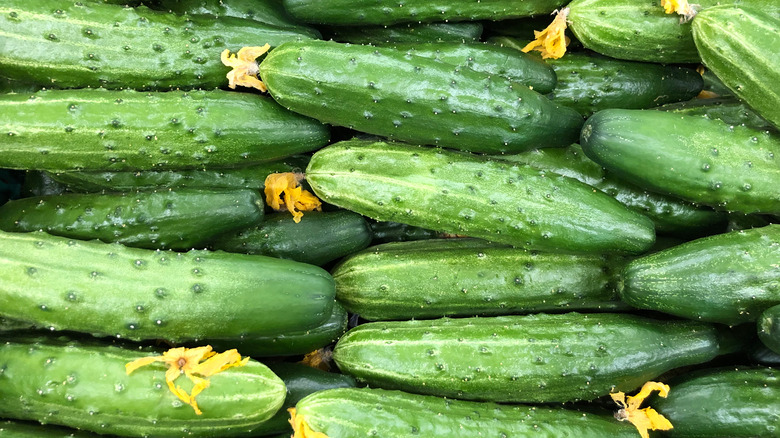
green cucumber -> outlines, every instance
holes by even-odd
[[[612,109],[598,112],[588,119],[583,129],[580,142],[586,155],[619,177],[649,190],[674,196],[693,202],[712,206],[721,209],[746,213],[780,213],[780,136],[769,131],[757,131],[741,126],[730,125],[720,120],[651,110],[626,110]]]
[[[396,1],[358,0],[284,0],[284,6],[293,17],[305,22],[338,25],[387,25],[408,22],[422,22],[496,20],[533,16],[539,14],[548,14],[558,7],[564,5],[567,1],[555,0],[529,0],[520,2],[503,0],[483,0],[476,2],[469,0],[421,0],[408,4]]]
[[[212,245],[213,249],[250,254],[256,254],[288,259],[320,266],[363,249],[370,244],[372,237],[370,228],[363,217],[359,214],[344,210],[328,212],[306,212],[299,223],[294,222],[290,213],[286,212],[269,215],[260,223],[250,228],[246,228],[216,237]]]
[[[616,391],[628,392],[674,368],[708,362],[720,353],[718,332],[712,325],[689,321],[661,321],[625,314],[598,313],[594,314],[567,313],[558,315],[538,314],[530,315],[366,323],[353,328],[339,340],[333,352],[334,360],[341,370],[372,386],[456,398],[499,402],[548,403],[595,399]]]
[[[745,322],[756,321],[764,310],[780,303],[780,224],[742,231],[736,231],[702,238],[653,254],[633,260],[625,268],[622,274],[622,283],[619,287],[621,296],[626,303],[634,307],[659,311],[691,319],[734,325]]]
[[[759,341],[752,344],[748,350],[748,358],[754,363],[767,366],[776,366],[780,365],[780,354],[771,350],[763,344],[764,343]]]
[[[758,334],[760,339],[768,348],[777,353],[780,354],[780,304],[769,308],[762,312],[758,320]]]
[[[393,43],[456,42],[474,42],[479,40],[483,30],[482,22],[469,22],[445,23],[408,23],[390,26],[327,27],[327,35],[334,41],[357,44],[370,44],[381,45]]]
[[[620,267],[619,261],[597,256],[583,256],[533,252],[473,239],[436,239],[419,241],[390,243],[369,248],[345,259],[332,272],[336,286],[336,298],[352,313],[356,313],[366,320],[390,320],[415,319],[451,316],[503,315],[544,311],[561,312],[581,309],[596,310],[612,310],[624,308],[614,287],[611,271]]]
[[[165,252],[127,247],[95,241],[78,241],[42,233],[0,233],[0,260],[4,266],[0,279],[0,315],[54,330],[67,330],[134,340],[159,339],[175,342],[197,339],[238,339],[242,336],[268,336],[282,332],[316,327],[331,315],[335,292],[332,277],[321,268],[296,262],[268,257],[195,250],[185,253]]]
[[[177,14],[200,15],[208,15],[220,20],[224,17],[236,17],[255,21],[277,27],[295,29],[305,35],[314,35],[319,39],[319,31],[303,25],[289,16],[279,0],[157,0],[151,8],[172,12]]]
[[[386,47],[365,46],[315,40],[287,43],[271,51],[259,66],[260,75],[272,96],[282,105],[294,111],[334,125],[346,126],[355,130],[419,144],[431,144],[476,152],[499,154],[543,147],[565,146],[575,141],[583,119],[576,111],[560,106],[525,86],[502,77],[455,66],[447,63],[411,55],[404,51]]]
[[[693,37],[704,64],[740,99],[744,101],[764,118],[780,129],[780,93],[773,86],[780,81],[780,72],[777,49],[780,45],[780,13],[757,8],[725,5],[704,10],[693,21]]]
[[[688,236],[722,225],[725,221],[725,215],[706,207],[700,207],[673,197],[646,191],[639,187],[624,181],[607,171],[586,156],[579,145],[574,144],[566,148],[545,148],[519,154],[496,156],[496,158],[518,163],[528,164],[543,170],[553,172],[576,179],[614,197],[619,202],[651,219],[658,233],[680,234]]]
[[[708,69],[704,69],[702,74],[703,84],[703,91],[707,91],[716,95],[715,97],[725,98],[726,97],[733,97],[733,93],[731,91],[712,71]]]
[[[3,75],[16,80],[63,88],[98,87],[167,90],[181,88],[215,88],[226,84],[225,74],[230,70],[219,60],[224,49],[237,50],[244,46],[267,43],[275,47],[284,42],[319,37],[315,33],[277,27],[234,17],[221,17],[218,21],[207,15],[184,16],[149,10],[145,7],[127,8],[117,5],[65,0],[4,0],[0,8],[0,44],[4,49],[0,56],[0,69]]]
[[[50,234],[84,240],[98,239],[104,242],[117,242],[127,246],[154,249],[188,250],[194,248],[202,248],[218,235],[257,224],[263,219],[264,205],[258,193],[248,189],[223,191],[215,190],[187,189],[164,190],[121,194],[118,193],[67,194],[19,199],[0,206],[0,230],[14,232],[25,232],[43,230]]]
[[[780,410],[780,381],[775,370],[771,368],[732,367],[726,368],[707,369],[681,376],[669,382],[671,389],[666,398],[654,398],[649,404],[672,423],[675,428],[665,432],[665,436],[680,438],[743,438],[778,437]]]
[[[458,400],[371,388],[345,388],[318,392],[303,399],[296,406],[295,417],[300,419],[316,433],[332,438],[362,438],[368,436],[381,436],[385,438],[405,438],[411,436],[434,437],[505,437],[563,438],[567,437],[590,438],[632,438],[637,436],[636,428],[627,423],[622,423],[602,413],[588,413],[557,407],[535,406],[516,406]]]
[[[757,113],[744,103],[731,96],[726,97],[694,99],[686,102],[673,103],[664,105],[656,109],[680,114],[704,116],[709,118],[721,120],[730,125],[734,125],[745,126],[752,129],[759,130],[767,130],[778,131],[775,127],[760,116]]]
[[[142,367],[128,375],[124,365],[140,358],[160,354],[148,349],[127,349],[109,345],[84,344],[60,339],[16,340],[7,338],[0,346],[0,416],[6,418],[43,421],[102,434],[167,437],[194,436],[234,436],[251,431],[275,414],[282,405],[285,397],[285,384],[266,366],[252,359],[243,367],[233,367],[210,377],[210,385],[198,395],[196,400],[203,414],[198,416],[191,407],[181,402],[167,387],[165,377],[166,365],[159,363]],[[189,392],[191,386],[182,375],[175,383]]]
[[[0,438],[99,438],[100,435],[74,429],[28,422],[5,420],[0,420]]]
[[[26,83],[18,81],[5,78],[0,75],[0,94],[11,93],[33,93],[40,90],[41,86]]]
[[[651,247],[655,237],[652,223],[646,218],[622,205],[609,196],[573,179],[521,165],[470,154],[433,148],[378,142],[352,140],[334,144],[315,153],[306,171],[306,178],[316,194],[325,202],[351,210],[377,220],[399,222],[443,232],[469,236],[531,249],[587,253],[625,252],[640,253]]]
[[[316,121],[288,111],[269,98],[250,94],[223,91],[159,92],[113,91],[101,89],[51,90],[30,95],[0,95],[0,130],[4,137],[0,150],[0,166],[7,168],[65,171],[80,170],[124,171],[236,167],[271,161],[320,148],[329,141],[329,129]]]
[[[442,233],[427,229],[396,222],[382,221],[368,221],[373,237],[371,244],[375,245],[383,243],[409,241],[431,239],[444,237]]]

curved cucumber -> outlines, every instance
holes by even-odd
[[[765,310],[760,316],[758,320],[758,333],[759,337],[764,344],[773,351],[780,354],[780,304],[778,304]]]
[[[391,243],[369,248],[342,261],[332,272],[336,284],[337,298],[349,311],[369,320],[395,320],[453,316],[499,315],[545,311],[568,311],[580,309],[607,310],[623,308],[611,279],[610,271],[619,265],[616,261],[597,256],[581,256],[534,252],[472,239],[435,239],[412,242]]]
[[[234,17],[221,17],[218,21],[207,15],[182,16],[140,7],[130,8],[96,2],[75,2],[68,0],[5,0],[0,7],[0,46],[5,47],[0,56],[0,68],[5,76],[22,81],[66,88],[94,87],[163,90],[182,88],[215,88],[226,84],[225,76],[229,69],[220,62],[220,54],[224,49],[237,50],[242,47],[260,42],[277,46],[284,42],[319,37],[315,33],[277,27]]]
[[[433,23],[408,23],[389,26],[331,27],[327,29],[328,36],[335,41],[356,44],[370,44],[381,45],[393,43],[459,42],[474,42],[479,40],[483,30],[483,24],[479,22],[459,22],[453,23],[435,22]]]
[[[117,242],[127,246],[154,249],[166,249],[185,250],[197,247],[202,248],[219,234],[257,224],[263,219],[264,205],[257,192],[250,190],[236,190],[226,191],[181,189],[174,191],[164,189],[160,191],[140,192],[126,194],[114,193],[70,194],[25,198],[7,203],[0,207],[0,229],[13,232],[45,231],[50,234],[84,240],[98,239],[104,242]]]
[[[607,195],[573,179],[535,169],[481,156],[438,149],[380,142],[352,140],[334,144],[315,153],[306,171],[306,178],[318,196],[325,201],[378,220],[393,221],[444,232],[464,235],[534,249],[574,252],[642,252],[650,247],[654,240],[653,225],[648,219],[628,209]]]
[[[729,125],[719,120],[650,110],[614,110],[601,111],[589,118],[582,130],[580,143],[588,157],[628,181],[650,190],[675,196],[692,202],[744,213],[780,213],[780,136],[768,131],[756,131],[746,127]]]
[[[163,252],[92,241],[83,242],[41,233],[0,233],[0,259],[4,268],[0,276],[0,313],[10,318],[31,322],[40,327],[141,340],[146,339],[163,339],[173,342],[197,339],[237,339],[243,336],[270,336],[280,332],[316,327],[331,315],[335,292],[332,277],[319,267],[268,257],[197,250],[185,253]]]
[[[367,323],[355,327],[339,340],[333,352],[333,358],[341,370],[372,386],[464,399],[522,403],[559,402],[596,399],[616,390],[627,392],[671,369],[709,361],[719,354],[718,330],[703,323],[683,321],[658,321],[626,314],[587,314],[569,313],[558,315],[537,314],[532,315]]]
[[[7,339],[0,346],[0,369],[4,370],[0,383],[0,417],[28,420],[45,419],[47,423],[67,426],[97,433],[136,436],[179,437],[183,435],[200,436],[235,436],[251,431],[275,414],[282,405],[285,397],[285,385],[269,368],[251,359],[245,366],[231,368],[210,377],[210,385],[198,395],[196,400],[203,415],[196,415],[193,409],[179,400],[167,387],[165,379],[166,366],[160,363],[140,368],[127,376],[124,365],[139,358],[160,354],[149,350],[127,349],[109,345],[94,345],[42,339],[36,342]],[[175,383],[191,391],[183,375]]]
[[[330,41],[308,41],[297,43],[288,43],[273,50],[259,65],[260,75],[276,101],[294,111],[334,125],[345,126],[364,132],[419,144],[433,144],[456,149],[487,153],[507,153],[542,147],[564,146],[575,141],[583,120],[576,111],[560,106],[525,86],[501,77],[410,54],[393,48],[343,44]]]
[[[777,130],[773,125],[761,117],[752,109],[744,103],[731,96],[726,97],[693,99],[689,101],[676,103],[667,104],[659,107],[656,109],[686,115],[693,115],[704,116],[713,119],[718,119],[730,125],[745,126],[752,129],[759,130]]]
[[[458,400],[371,388],[346,388],[318,392],[301,400],[296,406],[296,415],[315,432],[331,438],[363,438],[381,430],[381,437],[398,438],[416,435],[429,437],[440,436],[496,436],[552,438],[572,437],[587,438],[631,438],[637,435],[636,430],[630,424],[619,422],[607,415],[581,412],[574,410],[536,406],[514,406]]]
[[[0,132],[6,133],[0,148],[0,167],[66,171],[79,170],[152,170],[235,167],[270,161],[318,149],[329,142],[329,128],[316,121],[288,111],[269,98],[248,94],[217,90],[184,92],[179,91],[146,93],[124,90],[83,89],[79,90],[52,90],[29,95],[0,95]]]
[[[762,311],[780,303],[780,225],[770,225],[766,227],[715,235],[703,238],[634,260],[627,265],[622,273],[623,283],[620,293],[625,302],[635,307],[655,310],[691,319],[716,322],[733,325],[757,320]]]

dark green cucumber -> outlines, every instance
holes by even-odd
[[[496,20],[524,17],[549,13],[567,2],[559,0],[533,0],[520,2],[508,0],[483,0],[476,2],[469,0],[422,0],[411,3],[383,0],[284,0],[284,6],[293,17],[305,22],[338,25],[365,25],[369,24],[384,25],[408,22],[422,22]]]
[[[673,197],[646,191],[639,187],[621,180],[608,172],[585,155],[579,145],[574,144],[567,148],[545,148],[518,154],[498,156],[496,158],[518,163],[528,164],[543,170],[553,172],[579,180],[608,194],[626,206],[646,216],[652,220],[658,233],[682,234],[688,236],[721,225],[725,222],[725,215],[706,207],[700,207]]]
[[[728,219],[726,231],[743,230],[754,228],[758,228],[767,226],[771,224],[769,218],[771,216],[754,214],[734,213],[727,214]]]
[[[623,110],[614,109],[601,111],[589,118],[582,130],[580,143],[586,155],[618,176],[643,188],[726,210],[747,213],[780,213],[780,142],[780,135],[767,131],[757,131],[746,127],[730,125],[720,120],[651,110]]]
[[[717,331],[712,325],[689,321],[659,321],[626,314],[597,313],[589,314],[568,313],[559,315],[536,314],[532,315],[366,323],[353,328],[339,340],[333,352],[333,358],[341,370],[372,386],[463,399],[527,403],[590,400],[618,391],[628,392],[674,368],[707,362],[720,353]]]
[[[771,350],[763,344],[764,343],[759,341],[752,344],[748,349],[748,357],[753,363],[768,366],[780,366],[780,354]]]
[[[260,223],[250,228],[246,228],[216,237],[212,245],[213,249],[250,254],[257,254],[293,260],[320,266],[366,248],[371,242],[372,236],[370,228],[363,217],[359,214],[344,210],[328,212],[306,212],[299,223],[294,222],[290,213],[286,212],[269,215]]]
[[[612,310],[624,308],[612,282],[612,269],[619,269],[620,261],[597,256],[580,256],[533,252],[473,239],[436,239],[411,242],[390,243],[369,248],[345,259],[332,272],[336,285],[337,299],[352,313],[356,313],[366,320],[391,320],[416,319],[449,316],[503,315],[546,311],[558,312],[582,309],[595,310]]]
[[[746,438],[777,437],[780,430],[778,419],[780,415],[780,382],[777,371],[771,368],[738,367],[709,369],[687,374],[669,382],[671,389],[667,398],[654,398],[649,404],[672,423],[675,428],[665,432],[665,436],[680,438]]]
[[[773,351],[780,354],[780,305],[776,305],[763,311],[758,320],[758,333],[759,337],[764,344]]]
[[[634,307],[655,310],[691,319],[723,323],[733,325],[745,322],[756,321],[764,310],[780,303],[780,225],[770,225],[766,227],[726,233],[703,238],[634,260],[624,268],[620,294],[624,301]]]
[[[296,262],[268,257],[198,250],[185,253],[165,252],[134,248],[94,241],[83,242],[41,233],[0,233],[0,260],[4,266],[0,279],[0,315],[56,330],[70,330],[102,336],[113,336],[135,340],[164,339],[173,342],[198,339],[238,339],[242,336],[270,336],[280,332],[315,328],[331,315],[335,292],[332,277],[321,268]]]
[[[275,47],[284,42],[319,37],[316,33],[265,25],[256,21],[232,17],[221,17],[218,21],[207,15],[184,16],[149,10],[145,7],[127,8],[117,5],[65,0],[4,0],[0,8],[0,46],[5,47],[0,56],[0,71],[9,78],[47,86],[52,85],[63,88],[98,87],[166,90],[181,88],[213,88],[226,85],[225,75],[230,70],[220,62],[220,53],[227,48],[234,51],[244,46],[268,44]]]
[[[32,93],[40,90],[41,86],[36,85],[9,79],[0,76],[0,94],[11,93]]]
[[[117,242],[127,246],[154,249],[188,250],[194,248],[204,248],[207,243],[220,234],[252,226],[262,221],[264,210],[262,198],[256,191],[245,189],[237,190],[164,189],[157,191],[126,193],[67,194],[19,199],[0,206],[0,229],[12,232],[25,232],[43,230],[50,234],[84,240],[98,239],[104,242]]]
[[[295,417],[300,419],[314,431],[330,438],[361,438],[374,435],[390,438],[405,438],[410,436],[433,437],[483,437],[592,438],[631,438],[637,436],[636,429],[627,423],[621,423],[608,415],[581,412],[576,410],[557,407],[527,406],[514,406],[458,400],[371,388],[347,388],[318,392],[301,400],[296,406]]]
[[[0,438],[100,438],[100,435],[74,429],[50,425],[45,425],[37,423],[6,420],[0,420]]]
[[[654,230],[650,220],[625,207],[609,196],[573,179],[533,168],[487,157],[433,148],[376,142],[351,140],[329,146],[315,153],[306,171],[307,180],[317,195],[324,201],[359,213],[377,220],[400,222],[438,231],[469,236],[531,249],[587,253],[624,252],[641,253],[650,247],[654,240]]]
[[[326,33],[332,39],[339,42],[358,44],[371,44],[380,45],[394,43],[454,42],[474,42],[479,40],[483,30],[483,25],[478,22],[472,22],[442,23],[408,23],[390,26],[331,27],[327,29]]]
[[[292,110],[330,124],[349,127],[355,130],[419,144],[431,144],[482,153],[507,153],[542,147],[564,146],[576,140],[576,133],[582,125],[582,118],[576,111],[560,106],[525,86],[502,77],[455,66],[444,62],[410,55],[406,52],[388,47],[365,46],[313,40],[299,43],[288,43],[272,51],[259,65],[260,76],[266,84],[272,96],[282,105]]]
[[[398,242],[431,239],[444,237],[442,233],[427,229],[396,222],[380,221],[368,221],[373,235],[372,244],[376,245],[381,243]]]
[[[776,128],[770,123],[764,119],[748,106],[734,97],[727,96],[720,98],[705,98],[695,99],[685,102],[667,104],[659,107],[656,109],[680,114],[704,116],[709,118],[721,120],[730,125],[734,125],[745,126],[752,129],[759,130],[769,130],[776,131]]]
[[[740,99],[744,101],[764,118],[780,129],[780,93],[774,86],[780,79],[780,69],[777,49],[780,45],[780,13],[752,7],[724,5],[707,9],[701,12],[693,22],[693,37],[704,64]]]
[[[0,346],[0,416],[14,419],[44,421],[50,424],[62,425],[103,434],[167,437],[194,436],[233,436],[249,432],[274,415],[282,405],[286,394],[284,383],[266,366],[252,359],[243,367],[233,367],[210,377],[210,386],[201,392],[196,400],[203,415],[197,415],[191,407],[183,403],[168,389],[165,379],[166,365],[159,363],[141,367],[128,376],[124,365],[139,358],[161,354],[147,349],[127,349],[109,345],[95,345],[41,338],[36,342],[7,339]],[[189,392],[191,387],[182,375],[175,383]]]
[[[731,91],[712,71],[708,69],[704,69],[702,73],[703,85],[703,90],[717,95],[711,98],[719,97],[722,98],[729,97],[733,97],[733,93]]]
[[[15,320],[0,316],[0,332],[14,331],[19,330],[34,330],[35,326],[28,322]]]
[[[329,129],[319,122],[288,111],[269,98],[250,94],[223,91],[159,92],[112,91],[100,89],[51,90],[30,95],[0,95],[0,130],[4,138],[0,148],[0,167],[66,171],[79,170],[103,170],[122,171],[236,167],[271,161],[320,148],[329,141]]]

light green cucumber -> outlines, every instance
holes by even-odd
[[[763,311],[758,320],[758,334],[760,339],[768,348],[777,353],[780,354],[780,304]]]
[[[5,420],[0,420],[0,438],[99,438],[100,435],[74,429],[51,425],[40,424],[36,422],[32,422]]]
[[[660,106],[656,109],[686,115],[696,115],[721,120],[729,125],[742,126],[757,130],[767,130],[778,131],[775,127],[756,113],[755,111],[745,104],[732,96],[694,99],[686,102],[672,103]]]
[[[458,42],[474,42],[479,40],[483,30],[483,25],[479,22],[434,22],[432,23],[407,23],[389,26],[336,26],[327,28],[326,33],[334,41],[357,44],[367,44],[382,45],[396,43]]]

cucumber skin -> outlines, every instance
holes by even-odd
[[[223,91],[159,92],[114,91],[99,89],[51,90],[30,95],[0,95],[0,132],[6,133],[0,149],[0,166],[7,168],[63,171],[82,170],[155,170],[235,167],[270,161],[318,149],[329,142],[329,129],[315,120],[289,112],[270,99],[250,94]]]
[[[307,180],[317,195],[324,201],[359,213],[377,220],[400,222],[415,226],[533,249],[582,253],[594,252],[599,253],[619,252],[640,253],[652,246],[655,237],[652,223],[646,218],[628,209],[610,197],[576,180],[531,168],[475,155],[424,147],[354,140],[337,143],[315,153],[306,171]],[[519,200],[518,193],[527,194]]]
[[[423,240],[441,238],[445,237],[440,233],[435,231],[396,222],[376,221],[370,221],[369,223],[373,236],[371,244],[376,245],[384,243]]]
[[[466,0],[434,0],[418,1],[408,4],[391,1],[363,0],[283,0],[284,7],[293,17],[304,22],[337,25],[388,25],[407,22],[445,22],[510,19],[550,13],[555,9],[566,4],[566,1],[556,0],[541,0],[517,2],[502,0],[482,0],[478,2]]]
[[[188,250],[194,248],[204,248],[206,244],[220,234],[254,225],[263,220],[264,204],[258,193],[251,190],[237,190],[223,191],[215,190],[183,189],[172,191],[163,189],[159,191],[128,193],[67,194],[19,199],[0,206],[0,229],[11,232],[26,232],[42,230],[49,234],[84,240],[98,239],[104,242],[116,242],[127,246],[152,249]]]
[[[340,42],[356,44],[369,44],[380,45],[396,43],[456,42],[475,42],[479,40],[483,31],[483,24],[478,22],[440,23],[409,23],[390,26],[337,27],[331,27],[326,29],[329,39]]]
[[[0,8],[0,26],[4,31],[0,44],[4,49],[0,57],[0,68],[5,76],[22,81],[63,88],[101,87],[116,89],[169,90],[180,88],[213,88],[227,85],[226,73],[230,70],[220,62],[220,53],[225,49],[235,51],[244,46],[268,43],[275,47],[286,41],[315,38],[317,34],[265,25],[256,21],[224,16],[217,20],[207,15],[183,16],[150,10],[145,7],[130,8],[93,2],[75,2],[67,0],[5,0]]]
[[[745,102],[776,127],[780,129],[780,94],[772,85],[780,82],[780,68],[778,68],[776,47],[780,47],[780,12],[772,13],[759,8],[737,7],[726,5],[707,9],[698,14],[692,25],[694,41],[705,65],[741,100]],[[774,52],[762,53],[765,48],[774,48]]]
[[[780,136],[768,131],[757,131],[741,126],[732,126],[718,120],[651,110],[626,110],[612,109],[598,112],[587,120],[582,130],[580,143],[587,156],[625,180],[652,191],[672,195],[691,202],[712,206],[723,210],[747,213],[776,213],[780,211],[780,146]]]
[[[755,130],[765,130],[778,131],[773,125],[764,119],[744,103],[731,96],[711,98],[700,98],[685,102],[673,103],[660,106],[655,109],[686,115],[694,115],[706,117],[713,119],[718,119],[730,125],[742,125]]]
[[[289,42],[273,50],[259,65],[260,75],[275,100],[289,109],[327,123],[417,144],[430,144],[476,152],[499,154],[543,147],[564,146],[576,141],[583,118],[575,111],[558,105],[523,85],[504,78],[430,59],[413,56],[392,48],[342,44],[330,41]]]
[[[715,322],[732,325],[757,320],[762,311],[780,303],[780,225],[770,225],[766,227],[727,233],[702,238],[660,252],[636,259],[625,267],[622,274],[622,285],[618,285],[623,301],[634,307],[659,311],[690,319]]]
[[[211,385],[197,396],[197,402],[203,413],[198,415],[169,391],[165,381],[165,364],[156,364],[140,368],[128,376],[125,371],[125,364],[142,357],[160,354],[148,349],[126,349],[108,345],[83,345],[74,341],[42,340],[38,342],[19,342],[7,338],[0,346],[0,363],[4,378],[0,380],[0,413],[3,417],[36,421],[45,418],[47,423],[67,426],[103,434],[170,437],[189,436],[232,436],[248,432],[272,416],[282,405],[286,391],[282,380],[263,364],[252,360],[245,366],[231,368],[209,378]],[[175,382],[189,391],[185,376]]]
[[[512,406],[441,398],[373,388],[347,388],[321,391],[304,398],[296,406],[296,416],[301,416],[313,430],[332,438],[360,438],[380,432],[382,437],[397,438],[417,435],[426,437],[465,436],[563,438],[601,438],[606,437],[631,438],[636,436],[636,429],[626,423],[621,423],[607,416],[568,409],[537,406]]]
[[[547,311],[556,312],[586,309],[607,311],[624,309],[612,281],[611,269],[621,266],[619,261],[597,256],[581,256],[534,252],[472,239],[439,239],[385,244],[372,247],[346,258],[332,272],[336,286],[336,298],[352,313],[356,313],[366,320],[397,320],[431,318],[446,316],[502,315]]]
[[[656,397],[648,403],[674,425],[674,429],[664,432],[666,436],[678,438],[710,438],[719,437],[744,438],[777,437],[777,419],[780,414],[780,405],[777,401],[780,397],[780,382],[777,377],[777,371],[771,368],[736,367],[738,368],[708,369],[688,374],[670,382],[671,390],[665,399]]]
[[[334,360],[342,371],[371,386],[463,399],[499,402],[548,403],[595,399],[616,391],[629,392],[670,369],[706,362],[720,354],[717,330],[713,326],[691,321],[658,321],[626,314],[583,314],[571,313],[557,315],[539,314],[530,315],[367,323],[357,326],[340,338],[333,352]]]
[[[6,420],[0,420],[0,438],[100,438],[100,435],[69,428],[25,422]]]
[[[763,311],[758,320],[758,334],[761,342],[774,352],[780,354],[780,303]]]
[[[55,330],[67,330],[134,340],[159,339],[175,342],[197,339],[237,339],[243,336],[267,336],[280,332],[316,327],[331,315],[335,292],[332,277],[319,267],[268,257],[195,250],[185,253],[161,252],[93,241],[78,241],[40,233],[0,233],[0,260],[5,267],[0,277],[0,311],[4,316]],[[261,320],[256,317],[259,312],[265,315]]]

